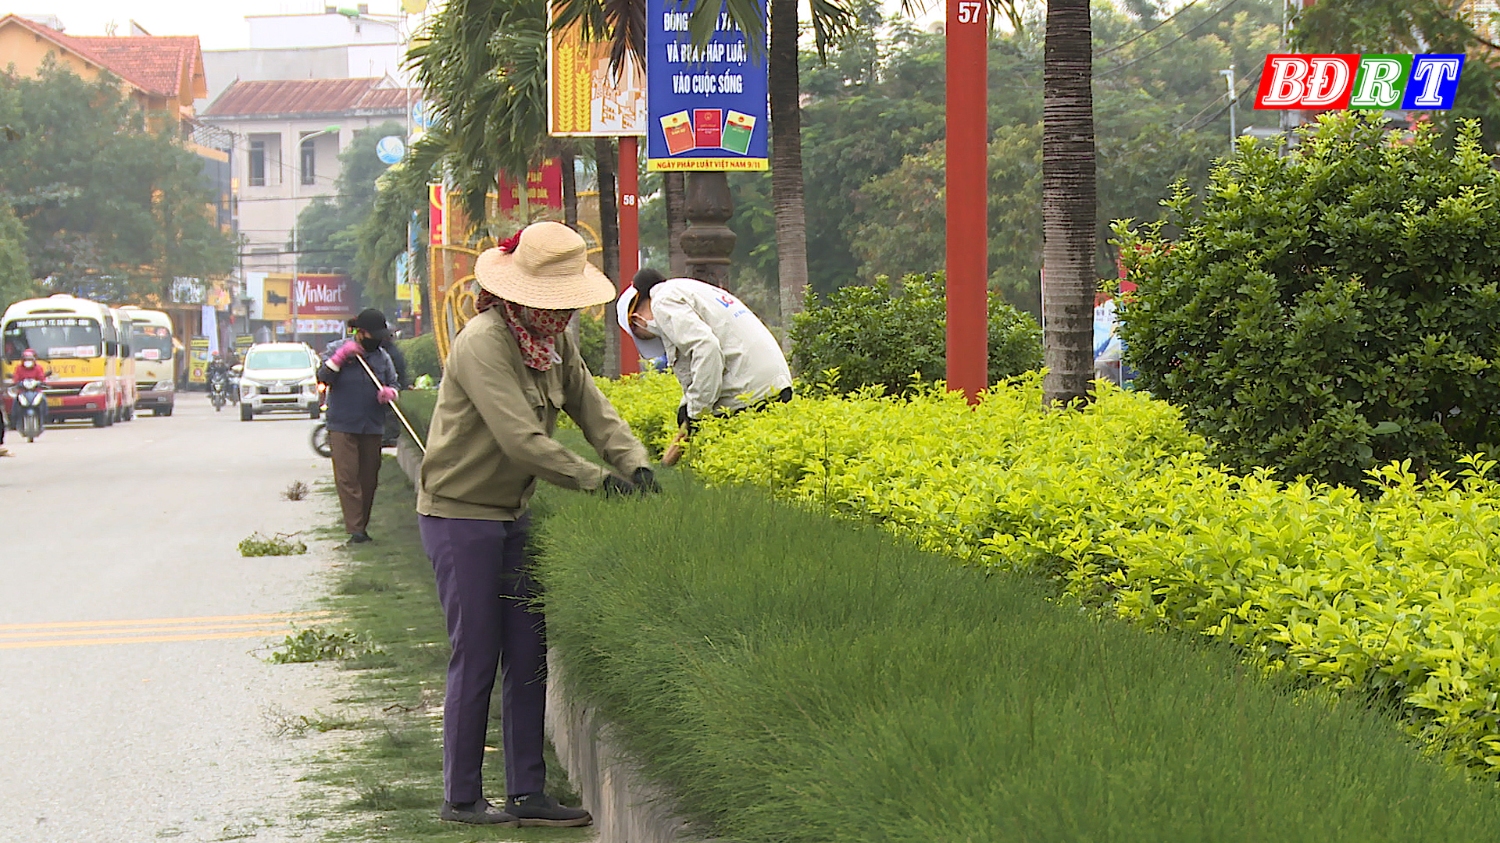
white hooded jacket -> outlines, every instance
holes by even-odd
[[[682,384],[688,417],[701,418],[716,409],[736,409],[777,394],[793,385],[787,362],[774,336],[746,305],[723,289],[689,278],[672,278],[653,286],[650,292],[653,330],[664,342],[669,364]]]

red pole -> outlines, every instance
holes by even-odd
[[[639,266],[638,185],[637,137],[627,136],[619,138],[619,163],[617,172],[618,186],[620,292],[631,284]],[[625,375],[639,372],[639,356],[636,352],[633,337],[621,330],[620,374]]]
[[[947,381],[949,389],[962,390],[972,403],[987,385],[987,4],[984,0],[946,0],[946,157]]]

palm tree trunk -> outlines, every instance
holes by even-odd
[[[566,144],[560,151],[558,157],[560,165],[565,224],[574,229],[578,228],[578,201],[575,166],[575,157],[570,144]]]
[[[663,184],[668,231],[668,248],[670,277],[684,277],[688,274],[686,253],[681,246],[681,236],[687,227],[686,194],[686,185],[685,174],[681,172],[668,172],[663,174]]]
[[[611,138],[597,136],[594,140],[601,226],[600,230],[603,271],[619,287],[620,283],[619,222],[617,202],[615,145]],[[599,373],[611,378],[619,376],[621,356],[621,336],[614,318],[613,304],[606,306],[604,315],[605,337],[604,372]]]
[[[772,131],[772,190],[778,255],[780,316],[783,329],[783,346],[789,350],[789,329],[794,315],[802,311],[808,276],[803,172],[800,139],[800,86],[798,56],[798,0],[770,0],[769,96]]]
[[[1097,281],[1094,263],[1096,244],[1096,166],[1092,90],[1090,0],[1050,0],[1047,9],[1044,63],[1043,213],[1045,238],[1043,306],[1046,327],[1044,339],[1046,374],[1043,393],[1048,404],[1063,404],[1088,399],[1093,372],[1092,314]]]

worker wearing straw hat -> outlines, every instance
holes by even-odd
[[[418,508],[423,545],[433,564],[452,646],[444,713],[444,819],[470,823],[533,826],[578,826],[592,822],[587,811],[563,806],[544,792],[545,639],[543,618],[530,603],[536,589],[526,569],[525,550],[529,526],[528,503],[538,477],[563,488],[619,494],[659,490],[643,446],[597,388],[565,326],[576,310],[613,300],[613,284],[586,260],[586,244],[576,232],[557,222],[539,222],[477,258],[477,312],[453,341],[433,416],[419,485]],[[498,659],[501,672],[507,800],[504,810],[488,804],[481,791],[488,710]],[[551,438],[559,411],[569,415],[612,469],[596,465]]]

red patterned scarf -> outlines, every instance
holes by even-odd
[[[573,314],[574,310],[555,310],[526,307],[501,298],[481,289],[476,298],[476,312],[481,313],[492,308],[500,307],[504,320],[517,338],[525,365],[533,370],[546,371],[561,360],[555,349],[555,338],[565,330]],[[515,249],[520,237],[519,233],[497,245],[503,252],[509,253]]]
[[[502,317],[517,339],[524,362],[527,367],[539,371],[547,371],[561,359],[555,349],[556,337],[566,329],[574,311],[570,310],[555,310],[525,307],[497,297],[486,291],[480,291],[476,301],[476,310],[480,312],[497,307],[501,308]]]

